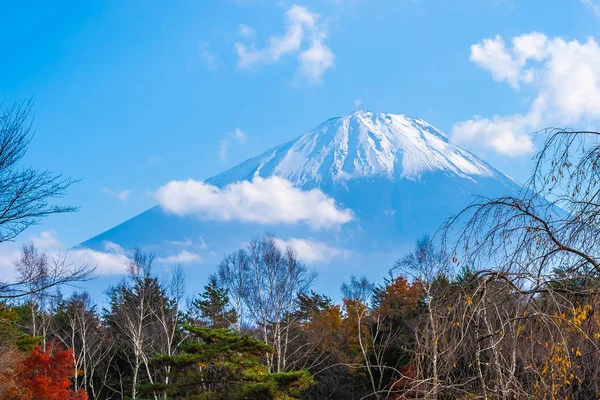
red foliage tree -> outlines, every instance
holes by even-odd
[[[45,352],[38,345],[31,353],[28,357],[23,360],[16,370],[15,379],[16,388],[10,391],[6,400],[88,400],[87,394],[82,390],[76,392],[70,388],[71,384],[70,378],[74,375],[75,371],[73,364],[73,350],[63,350],[54,346],[49,346]]]

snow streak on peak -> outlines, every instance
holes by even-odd
[[[448,137],[440,131],[423,120],[402,115],[375,113],[361,110],[343,117],[329,119],[314,129],[294,140],[268,152],[212,179],[216,183],[224,183],[238,179],[250,179],[254,176],[279,176],[289,180],[296,185],[319,185],[326,182],[334,182],[343,183],[353,179],[383,177],[393,180],[402,178],[417,180],[424,174],[430,172],[441,172],[451,176],[472,179],[479,177],[496,177],[500,174],[486,163],[467,151],[449,141]]]

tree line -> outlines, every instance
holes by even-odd
[[[359,398],[373,391],[386,390],[410,363],[410,356],[405,346],[411,339],[409,326],[419,307],[420,295],[418,287],[403,278],[390,278],[385,285],[376,287],[365,279],[352,278],[343,288],[344,304],[334,304],[330,298],[310,290],[316,274],[299,261],[293,248],[281,249],[272,235],[251,240],[247,247],[225,257],[201,292],[186,302],[183,273],[181,267],[173,267],[168,277],[162,276],[153,269],[153,256],[137,249],[129,260],[127,277],[106,290],[106,305],[100,310],[86,292],[74,293],[64,299],[59,290],[42,288],[18,299],[2,303],[0,317],[11,330],[0,335],[6,368],[0,391],[11,400],[17,388],[20,363],[27,360],[26,353],[54,355],[58,348],[72,351],[71,388],[74,393],[85,393],[89,399],[206,398]],[[38,267],[45,254],[31,245],[25,245],[17,271],[24,273]]]
[[[463,211],[449,219],[432,237],[421,236],[410,253],[401,255],[380,283],[353,276],[341,285],[340,303],[312,290],[316,275],[291,247],[282,249],[271,235],[252,239],[247,246],[223,258],[200,293],[187,300],[182,268],[174,266],[167,277],[156,272],[152,255],[136,248],[129,259],[126,277],[108,289],[102,309],[84,292],[62,296],[61,285],[93,278],[93,266],[72,264],[67,255],[50,254],[26,244],[15,267],[17,278],[0,282],[0,399],[485,399],[511,399],[600,398],[600,318],[599,311],[600,271],[600,146],[597,132],[546,130],[531,176],[520,192],[498,198],[477,198]],[[50,173],[19,167],[30,136],[27,122],[28,103],[3,108],[0,125],[0,239],[8,241],[49,214],[74,211],[72,207],[54,206],[51,199],[62,196],[72,181]]]

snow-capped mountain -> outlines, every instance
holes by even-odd
[[[100,252],[139,246],[153,252],[165,263],[184,262],[194,266],[189,275],[201,285],[224,255],[238,248],[255,236],[272,232],[285,243],[294,245],[301,257],[316,268],[321,276],[318,287],[335,295],[341,282],[353,274],[365,274],[374,280],[382,277],[396,259],[412,248],[414,241],[424,233],[432,233],[449,217],[468,205],[475,195],[493,197],[517,192],[521,186],[471,153],[450,141],[446,135],[423,120],[401,115],[357,111],[347,116],[330,119],[303,135],[205,181],[178,181],[159,189],[159,205],[79,245]],[[341,220],[333,229],[315,229],[316,224],[291,223],[298,207],[309,207],[300,213],[303,217],[313,205],[304,203],[302,192],[312,199],[319,199],[352,217]],[[290,218],[260,218],[259,212],[290,213]],[[244,206],[251,208],[252,218],[241,218]],[[284,196],[284,191],[295,196],[292,201]],[[288,208],[280,203],[293,202]]]
[[[269,151],[207,181],[220,186],[237,180],[248,180],[255,176],[280,176],[299,186],[318,186],[331,183],[344,184],[352,180],[385,177],[391,180],[409,179],[417,180],[426,173],[443,172],[450,176],[472,179],[487,177],[505,179],[503,175],[472,154],[449,141],[447,136],[423,120],[400,115],[358,111],[344,117],[330,119],[311,131],[294,140]]]

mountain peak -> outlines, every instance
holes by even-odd
[[[409,116],[402,114],[395,114],[376,112],[360,109],[362,110],[357,110],[346,116],[339,118],[356,121],[365,125],[379,124],[388,125],[393,125],[394,123],[407,124],[411,124],[427,128],[431,134],[447,139],[449,138],[445,134],[422,119]]]
[[[473,180],[479,177],[497,177],[499,173],[482,160],[454,143],[442,132],[423,120],[400,114],[389,114],[358,110],[346,116],[329,119],[310,131],[294,140],[273,149],[209,180],[213,184],[220,185],[239,180],[248,180],[255,176],[267,177],[273,175],[285,178],[299,186],[320,186],[327,182],[344,185],[351,180],[369,178],[385,178],[391,180],[404,179],[419,180],[423,174],[440,172],[449,175]]]

